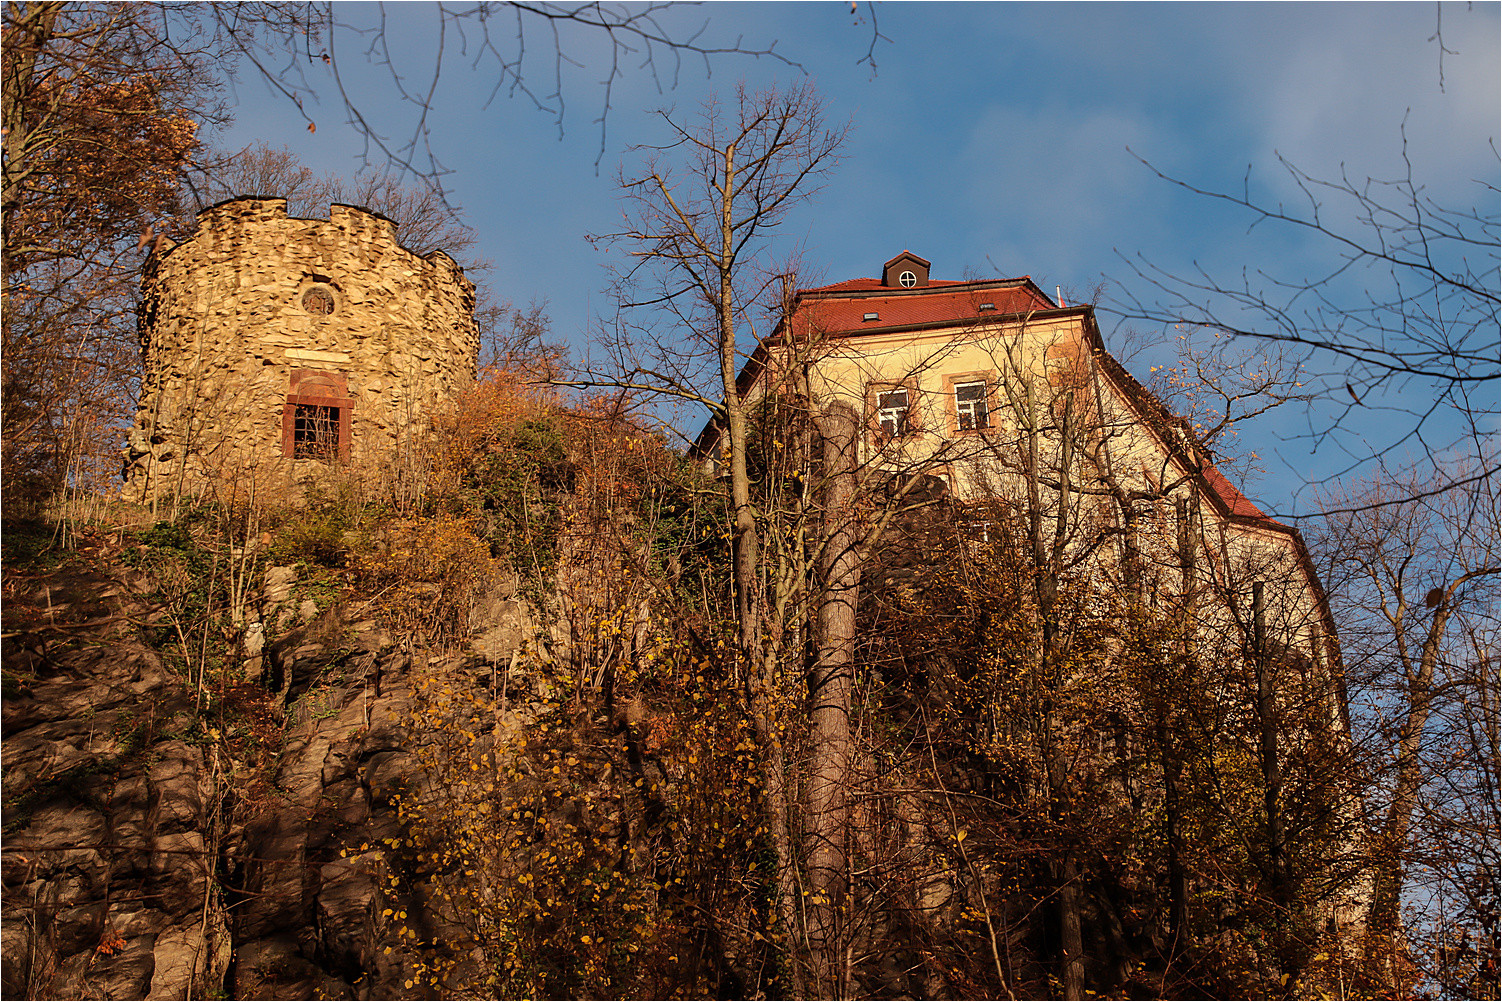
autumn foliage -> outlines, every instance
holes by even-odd
[[[127,417],[138,366],[133,309],[138,248],[161,232],[151,227],[175,209],[179,182],[197,147],[197,123],[180,102],[207,86],[200,64],[159,44],[146,6],[100,5],[88,9],[50,2],[6,5],[3,54],[4,190],[3,432],[7,498],[37,501],[63,485],[96,486],[114,464],[115,434]]]

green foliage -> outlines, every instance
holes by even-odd
[[[197,547],[188,527],[184,523],[160,521],[152,526],[134,533],[133,538],[136,543],[148,550],[168,550],[182,552],[191,552]]]
[[[567,458],[561,422],[557,415],[550,414],[522,419],[509,427],[497,428],[480,457],[468,469],[464,482],[473,502],[486,516],[486,533],[498,553],[506,554],[519,571],[544,571],[555,562],[558,536],[562,522],[561,498],[573,489],[574,468]]]
[[[329,567],[341,567],[347,554],[346,534],[358,521],[362,508],[356,483],[352,479],[330,477],[305,483],[303,504],[284,514],[282,524],[274,535],[267,552],[267,560],[276,565],[304,563]]]
[[[729,519],[728,496],[721,485],[700,475],[690,462],[679,457],[673,457],[667,468],[648,481],[648,486],[636,503],[637,524],[646,528],[638,534],[638,540],[646,546],[652,561],[651,571],[663,577],[677,577],[690,595],[720,588],[730,575],[729,549],[725,544],[725,534]]]
[[[53,565],[64,557],[58,546],[58,534],[55,527],[39,519],[6,519],[0,537],[0,546],[3,550],[3,559],[6,566],[29,570]]]
[[[23,683],[31,680],[29,676],[24,675],[7,667],[0,670],[0,698],[7,700],[18,698],[22,693]]]
[[[312,600],[320,613],[328,609],[344,596],[345,592],[343,581],[339,571],[333,568],[308,564],[304,562],[296,565],[298,576],[292,586],[290,601],[294,604],[299,604],[304,600]]]
[[[154,647],[168,649],[174,641],[182,641],[180,630],[189,624],[202,624],[206,619],[212,591],[215,587],[213,553],[198,544],[185,520],[159,523],[126,535],[128,546],[122,556],[123,563],[150,573],[158,585],[149,597],[164,604],[167,615],[147,630],[147,637]]]

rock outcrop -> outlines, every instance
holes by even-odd
[[[215,880],[227,770],[214,747],[196,741],[195,696],[137,636],[136,622],[151,614],[145,603],[130,597],[130,583],[91,573],[31,581],[19,598],[35,610],[39,598],[66,593],[75,599],[38,629],[6,635],[4,712],[4,854],[3,993],[8,997],[73,995],[106,998],[174,998],[205,994],[222,983],[231,955],[227,908]]]
[[[4,713],[3,994],[7,997],[181,998],[387,998],[402,995],[406,959],[382,916],[389,903],[383,842],[401,834],[393,798],[412,777],[410,656],[373,621],[351,618],[344,603],[279,620],[279,608],[297,608],[289,570],[273,569],[261,615],[268,637],[256,654],[267,677],[207,693],[145,641],[163,613],[141,597],[153,588],[141,575],[64,569],[34,576],[8,575]],[[460,653],[419,667],[489,686],[501,680],[525,700],[539,687],[515,675],[513,651],[495,645],[523,640],[532,628],[525,604],[505,596],[484,623],[495,661]],[[520,701],[510,715],[521,727],[530,705]]]

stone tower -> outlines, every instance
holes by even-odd
[[[393,222],[366,209],[334,204],[327,220],[288,218],[285,198],[237,198],[200,212],[196,234],[179,244],[163,244],[147,259],[139,329],[144,363],[140,401],[126,452],[126,495],[141,500],[173,492],[200,494],[247,482],[291,484],[332,463],[377,469],[391,465],[405,441],[475,378],[478,348],[473,286],[455,261],[440,250],[421,257],[399,245]]]

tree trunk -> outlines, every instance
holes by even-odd
[[[847,995],[840,962],[841,920],[845,910],[847,859],[847,822],[851,748],[851,709],[856,618],[860,573],[852,501],[856,491],[855,448],[858,421],[847,406],[837,405],[816,419],[823,455],[823,548],[817,564],[822,588],[816,617],[816,655],[808,676],[808,708],[811,748],[804,829],[809,893],[806,916],[814,994],[835,999]]]
[[[0,119],[4,126],[4,160],[2,204],[5,236],[3,269],[8,274],[20,263],[12,253],[13,215],[21,201],[22,180],[33,171],[33,139],[27,127],[26,105],[37,83],[34,78],[38,59],[43,49],[52,38],[55,21],[63,9],[63,3],[50,2],[12,5],[7,20],[14,19],[14,31],[7,30],[6,44],[10,49],[0,84]]]
[[[1036,694],[1042,706],[1039,737],[1043,747],[1049,799],[1048,810],[1056,832],[1069,831],[1069,787],[1068,764],[1062,736],[1051,708],[1061,686],[1057,604],[1060,566],[1066,545],[1070,499],[1072,393],[1066,397],[1059,444],[1058,490],[1051,538],[1045,538],[1041,459],[1041,435],[1032,383],[1024,383],[1023,443],[1029,509],[1027,526],[1033,564],[1032,575],[1041,633],[1039,652],[1041,683],[1050,690]],[[1073,845],[1058,845],[1055,850],[1059,858],[1053,866],[1057,890],[1057,931],[1059,936],[1061,989],[1064,999],[1084,998],[1084,972],[1079,867]]]
[[[1474,575],[1474,571],[1448,586],[1436,605],[1416,665],[1400,646],[1399,657],[1404,669],[1408,709],[1399,737],[1397,753],[1397,780],[1396,789],[1380,832],[1373,898],[1368,911],[1368,929],[1388,935],[1396,929],[1404,872],[1403,857],[1423,775],[1423,764],[1420,757],[1423,737],[1431,712],[1436,662],[1440,653],[1450,613],[1450,598],[1459,585]],[[1406,606],[1399,595],[1397,614],[1399,637]]]
[[[804,994],[802,970],[796,959],[799,936],[796,896],[797,887],[793,841],[788,824],[785,751],[781,738],[781,729],[771,695],[780,664],[779,652],[770,645],[755,672],[751,701],[753,722],[762,751],[762,816],[776,858],[776,872],[772,888],[774,912],[783,940],[782,947],[790,977],[791,995],[801,998]]]
[[[1280,915],[1286,901],[1290,872],[1287,864],[1282,799],[1282,773],[1279,746],[1274,667],[1269,656],[1265,620],[1265,582],[1253,581],[1253,657],[1257,686],[1257,707],[1267,849],[1266,889]]]
[[[1184,862],[1180,795],[1183,761],[1180,757],[1176,731],[1169,721],[1170,708],[1160,699],[1159,713],[1163,719],[1160,725],[1159,741],[1162,764],[1165,799],[1165,835],[1170,906],[1169,913],[1171,949],[1177,951],[1182,937],[1187,933],[1188,883]],[[1175,498],[1176,526],[1180,576],[1180,610],[1185,622],[1197,622],[1194,537],[1192,531],[1191,498]],[[1182,664],[1191,664],[1194,655],[1191,634],[1186,630],[1177,650]],[[1176,698],[1181,694],[1177,685],[1170,690],[1170,696]]]
[[[1080,873],[1073,846],[1060,846],[1058,850],[1060,858],[1054,865],[1055,877],[1058,887],[1058,932],[1060,939],[1060,983],[1063,998],[1073,1000],[1084,999],[1084,965],[1081,914]],[[1067,788],[1067,765],[1052,716],[1048,713],[1045,717],[1045,730],[1049,743],[1047,763],[1052,815],[1057,830],[1063,830],[1069,808],[1064,801]]]
[[[760,546],[750,489],[747,461],[749,430],[745,404],[736,382],[737,361],[733,279],[736,259],[733,216],[737,175],[737,146],[731,142],[722,149],[718,191],[720,228],[718,252],[713,257],[718,283],[710,287],[716,301],[717,343],[722,398],[725,406],[732,523],[732,570],[739,664],[762,757],[762,816],[777,862],[773,907],[785,937],[795,936],[795,917],[791,893],[795,885],[793,845],[787,822],[786,764],[775,698],[780,657],[776,639],[764,646],[757,598],[756,577]],[[802,982],[797,963],[790,964],[793,994],[802,995]]]

